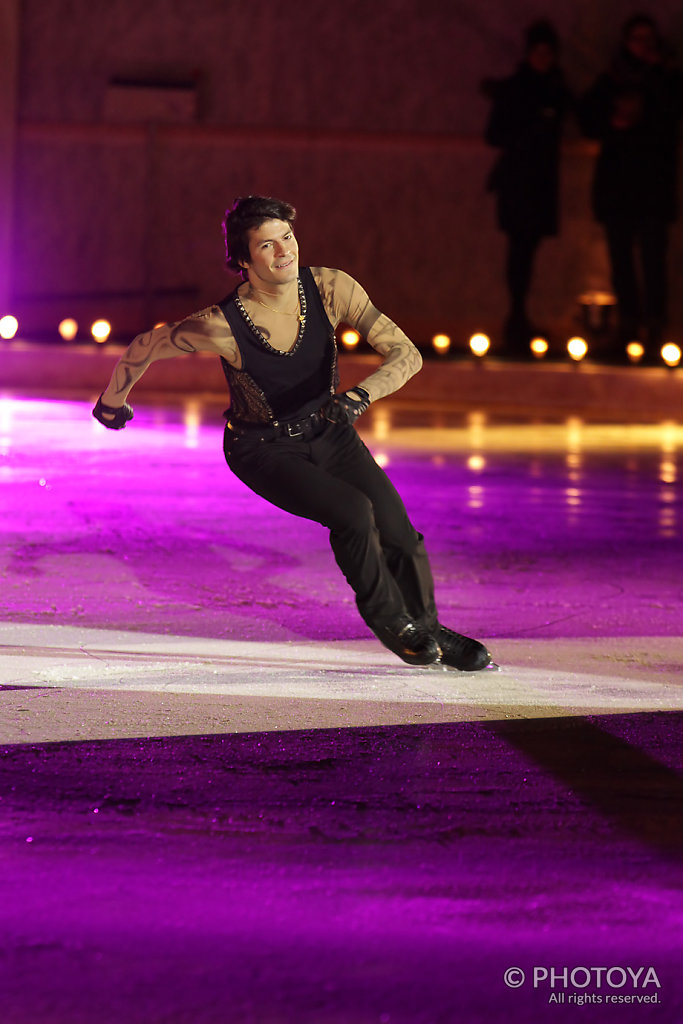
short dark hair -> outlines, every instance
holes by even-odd
[[[238,197],[233,204],[225,213],[223,224],[226,252],[226,266],[234,272],[246,274],[241,264],[250,262],[249,239],[249,230],[256,229],[267,220],[282,220],[292,225],[296,217],[296,210],[291,204],[285,201],[270,197],[252,195],[245,197]]]
[[[622,26],[621,32],[623,41],[626,41],[633,29],[643,26],[651,29],[657,39],[659,36],[659,31],[656,20],[650,15],[644,12],[636,12],[626,19]]]
[[[529,25],[525,31],[525,50],[528,53],[537,46],[544,45],[550,47],[556,54],[559,50],[559,38],[556,30],[552,23],[546,19],[539,19]]]

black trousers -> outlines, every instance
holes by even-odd
[[[542,239],[540,234],[530,229],[508,233],[508,244],[506,264],[506,282],[510,300],[509,310],[504,329],[504,342],[506,353],[513,355],[529,357],[529,345],[534,329],[527,313],[527,298],[531,285],[536,254]]]
[[[225,429],[225,458],[232,472],[253,491],[289,513],[319,522],[330,531],[330,543],[338,565],[354,591],[359,613],[373,631],[391,623],[400,615],[406,613],[432,631],[438,624],[432,575],[422,536],[413,528],[399,494],[351,426],[329,423],[312,440],[281,438],[263,441]]]
[[[641,218],[634,216],[618,216],[605,221],[604,227],[611,265],[613,285],[618,305],[619,319],[622,332],[631,332],[637,335],[638,325],[646,325],[650,330],[663,328],[667,321],[667,268],[668,226],[665,220],[654,218]],[[636,253],[639,258],[641,275],[637,272]]]
[[[538,248],[544,237],[536,231],[528,230],[508,233],[508,246],[506,264],[506,282],[510,298],[510,319],[526,319],[527,315],[526,303],[532,280],[535,259]]]

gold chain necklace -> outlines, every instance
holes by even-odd
[[[256,302],[266,308],[281,315],[293,316],[297,316],[302,325],[305,321],[305,314],[301,313],[300,299],[297,297],[297,307],[293,312],[279,310],[267,304],[261,300],[254,294],[253,297]]]

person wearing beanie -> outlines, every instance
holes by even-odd
[[[524,56],[514,74],[501,80],[487,82],[484,91],[493,100],[485,132],[486,142],[500,151],[487,182],[488,190],[496,194],[498,227],[507,235],[506,280],[509,297],[509,308],[504,327],[505,354],[520,357],[529,357],[529,342],[538,331],[531,318],[527,307],[537,252],[543,238],[557,235],[559,226],[559,156],[563,124],[571,99],[562,70],[558,65],[559,41],[555,28],[544,19],[529,26],[524,34]]]
[[[579,113],[583,133],[600,144],[592,186],[593,213],[604,229],[618,311],[618,322],[613,340],[612,355],[623,360],[628,341],[639,340],[645,344],[647,358],[654,361],[668,322],[667,254],[669,229],[677,216],[678,123],[683,111],[683,82],[680,72],[673,68],[655,20],[647,14],[634,14],[622,26],[619,48],[608,68],[600,74],[580,102]]]

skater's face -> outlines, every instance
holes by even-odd
[[[275,220],[267,220],[257,228],[250,229],[248,238],[249,242],[250,261],[244,265],[250,280],[257,287],[267,285],[284,285],[296,280],[298,276],[298,245],[291,226],[287,221]]]

